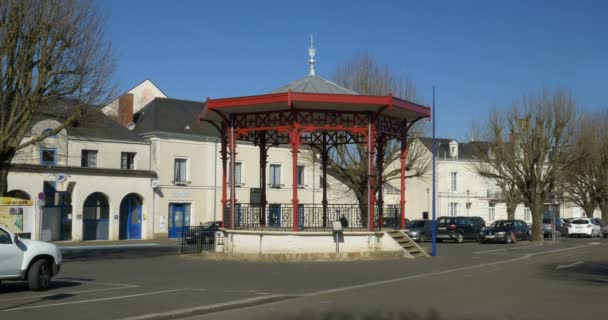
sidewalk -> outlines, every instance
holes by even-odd
[[[156,239],[152,240],[105,240],[83,241],[62,241],[50,242],[59,247],[77,247],[100,246],[106,247],[109,246],[152,246],[156,245],[161,246],[173,246],[178,245],[180,239]]]

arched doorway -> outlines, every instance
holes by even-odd
[[[99,192],[95,192],[88,196],[85,201],[83,207],[83,240],[108,240],[109,236],[109,203],[107,197],[103,194]]]
[[[31,200],[31,199],[30,195],[26,192],[25,191],[16,189],[17,190],[12,190],[7,193],[7,197],[9,197],[26,200]]]
[[[124,197],[120,206],[120,216],[119,239],[123,240],[128,239],[141,239],[142,208],[143,198],[135,193],[131,193]]]

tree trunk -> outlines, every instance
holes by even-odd
[[[515,213],[517,206],[517,204],[514,205],[507,203],[507,208],[506,206],[507,214],[507,219],[510,220],[514,220],[515,218]]]
[[[542,201],[535,201],[531,208],[530,208],[532,216],[532,227],[533,241],[543,241],[544,237],[543,222],[542,224],[544,205]]]
[[[361,222],[361,226],[364,227],[368,228],[369,227],[368,220],[369,222],[368,201],[368,195],[367,191],[366,193],[357,194],[356,196],[358,201],[359,215],[360,220]],[[347,216],[347,218],[352,219],[356,216],[353,215],[349,215],[351,216]],[[350,225],[354,226],[354,223]]]
[[[10,160],[8,161],[4,161],[0,162],[0,191],[2,195],[3,196],[7,196],[6,195],[8,191],[8,175],[10,167]]]
[[[604,221],[604,223],[608,223],[608,199],[607,199],[599,202],[599,206],[600,208],[602,221]]]

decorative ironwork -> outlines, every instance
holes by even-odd
[[[399,119],[391,117],[383,116],[379,116],[376,121],[376,125],[377,133],[380,134],[390,135],[391,136],[400,139],[406,135],[408,130],[407,119]]]
[[[203,251],[214,251],[215,232],[207,226],[186,226],[182,228],[180,236],[180,254],[191,254],[200,253]]]

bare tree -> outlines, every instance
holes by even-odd
[[[596,143],[594,147],[595,156],[596,182],[595,188],[596,194],[596,201],[601,211],[603,221],[608,223],[608,111],[604,111],[593,115],[594,122],[593,128],[595,128],[594,135]]]
[[[77,101],[83,107],[91,104],[105,101],[111,91],[108,85],[113,70],[111,62],[111,49],[103,34],[104,18],[89,1],[71,0],[2,0],[0,4],[0,59],[2,63],[0,70],[0,193],[7,194],[7,178],[11,161],[18,150],[37,143],[52,135],[56,134],[78,118],[83,108],[70,108],[70,115],[62,119],[62,124],[51,131],[24,141],[34,119],[42,113],[50,113],[50,106],[63,99]]]
[[[476,152],[476,157],[481,163],[478,171],[481,175],[494,179],[499,183],[508,183],[517,188],[521,194],[524,205],[530,208],[532,215],[534,240],[543,240],[543,228],[542,221],[545,203],[577,161],[579,156],[568,149],[572,147],[576,119],[575,100],[564,91],[544,92],[523,96],[521,100],[516,101],[509,112],[493,112],[488,122],[473,134],[476,139],[488,141],[488,149],[484,152]]]
[[[590,115],[585,115],[578,123],[574,144],[570,151],[579,155],[580,159],[566,175],[564,186],[566,192],[565,199],[581,207],[584,211],[587,217],[592,218],[596,207],[601,198],[600,189],[601,191],[600,174],[602,166],[600,156],[600,148],[598,148],[602,143],[600,139],[601,132],[598,130],[606,130],[598,126],[599,122]]]
[[[523,201],[522,196],[516,185],[512,181],[508,181],[502,180],[497,183],[501,189],[502,193],[502,200],[506,204],[507,218],[511,220],[515,219],[515,214],[517,207]]]
[[[395,73],[389,66],[379,64],[370,54],[360,54],[337,68],[333,80],[337,83],[360,94],[377,95],[385,95],[390,94],[414,102],[420,102],[420,97],[412,81]],[[351,191],[362,208],[367,205],[368,193],[368,161],[365,146],[361,145],[338,145],[329,153],[328,166],[332,176],[341,182]],[[410,129],[408,137],[408,157],[406,161],[407,178],[422,177],[428,173],[431,167],[430,159],[422,148],[412,147],[414,141],[424,133],[426,127],[422,122],[418,122]],[[399,159],[400,143],[394,140],[389,140],[383,153],[384,163],[383,177],[382,181],[376,180],[376,191],[380,184],[387,185],[391,180],[399,179],[400,175],[399,166],[392,163]]]

